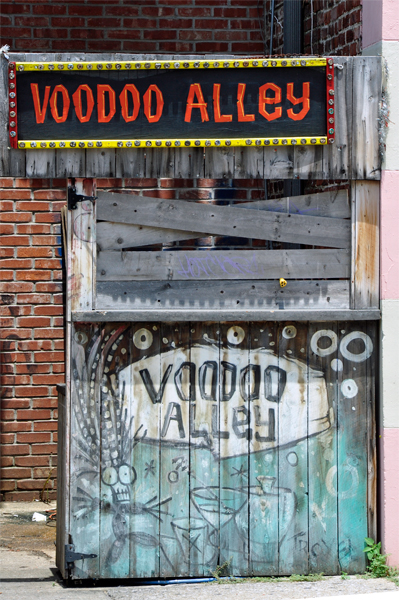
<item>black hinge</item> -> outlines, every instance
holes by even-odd
[[[77,207],[77,203],[86,200],[93,201],[98,198],[95,196],[88,196],[77,194],[76,191],[75,187],[68,187],[68,209],[71,210],[75,210]]]
[[[81,560],[87,558],[95,558],[98,556],[95,554],[88,554],[77,552],[75,552],[75,546],[72,544],[65,544],[65,566],[66,570],[67,570],[73,567],[76,560]]]

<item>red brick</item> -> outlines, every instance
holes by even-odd
[[[34,409],[48,408],[52,409],[57,408],[58,404],[58,399],[56,398],[43,397],[43,398],[32,399],[32,405]]]
[[[0,178],[0,188],[5,188],[9,187],[12,188],[13,186],[14,179],[10,177],[2,177],[4,178]],[[5,4],[6,3],[3,3],[2,8],[2,12],[7,12],[4,8]]]
[[[17,318],[17,327],[46,327],[50,326],[51,319],[48,317],[42,317],[32,316],[34,317],[28,316],[30,317],[21,317]]]
[[[34,422],[34,431],[57,431],[58,427],[58,423],[54,420],[55,421],[38,421]]]
[[[40,386],[35,387],[33,386],[25,386],[22,388],[16,388],[16,393],[14,394],[18,397],[25,397],[23,396],[31,397],[35,397],[44,396],[48,394],[48,390],[46,387]]]
[[[16,210],[29,210],[35,212],[40,211],[44,211],[48,212],[50,209],[50,203],[48,202],[40,202],[36,201],[24,202],[20,201],[22,202],[16,202]]]
[[[1,263],[1,267],[3,268],[20,269],[32,268],[32,261],[30,260],[25,260],[12,259],[8,260],[2,260]]]
[[[61,375],[54,375],[38,374],[32,376],[32,383],[35,385],[54,385],[59,384],[64,382],[64,377]]]
[[[1,467],[7,467],[12,466],[14,465],[14,461],[13,457],[0,457],[0,463]]]
[[[33,475],[35,479],[41,478],[45,478],[46,479],[51,475],[49,482],[51,481],[51,482],[55,479],[57,474],[57,470],[53,468],[47,468],[37,467],[33,469]]]
[[[5,445],[13,444],[15,441],[15,435],[12,431],[11,433],[1,433],[0,436],[0,444]]]
[[[0,338],[3,338],[8,337],[11,335],[16,335],[18,339],[31,337],[32,331],[31,329],[26,329],[10,328],[5,332],[1,332],[0,330]]]
[[[35,306],[34,309],[34,314],[37,315],[63,315],[64,313],[64,308],[61,306],[47,305],[43,305],[45,306]]]
[[[45,258],[45,257],[52,258],[52,249],[48,247],[41,248],[39,247],[30,248],[32,247],[24,248],[17,248],[17,256],[22,258],[23,257],[38,257]]]
[[[31,6],[34,14],[55,15],[59,15],[66,14],[67,9],[67,5],[51,5],[47,3],[43,4],[34,4],[34,2]],[[70,7],[69,10],[70,13]]]
[[[50,225],[37,224],[35,223],[36,224],[21,225],[17,225],[17,234],[38,234],[36,235],[45,234],[50,234],[51,230]]]
[[[23,303],[32,304],[38,304],[51,303],[52,299],[51,295],[49,294],[40,294],[37,293],[33,294],[18,294],[18,295],[17,299],[19,304],[25,304]]]
[[[34,331],[34,338],[37,339],[59,338],[63,338],[64,333],[62,328],[47,328],[43,329],[37,328]]]
[[[46,363],[49,362],[54,362],[63,361],[64,359],[64,353],[62,352],[36,352],[35,355],[35,362],[41,363],[42,362]]]
[[[55,246],[59,243],[56,237],[52,235],[33,235],[32,238],[32,243],[33,245],[44,246],[48,245],[46,246],[52,245],[50,246]]]
[[[14,206],[14,202],[10,200],[11,201],[2,200],[0,203],[0,211],[5,211],[5,212],[9,211],[13,211]]]
[[[36,214],[35,218],[35,222],[38,223],[60,223],[61,221],[61,217],[60,213],[56,212],[52,212],[54,213],[44,213]]]
[[[33,340],[26,340],[18,342],[18,349],[26,352],[34,350],[44,350],[44,351],[52,349],[52,344],[51,340],[39,340],[41,341]],[[29,361],[24,361],[27,362]]]
[[[22,373],[31,375],[36,374],[48,374],[50,371],[50,365],[43,363],[39,364],[31,363],[26,364],[19,364],[15,365],[16,373],[21,375]]]
[[[14,248],[0,248],[0,257],[5,258],[13,257],[14,255]]]
[[[18,490],[39,490],[41,491],[46,483],[46,479],[38,479],[36,480],[27,479],[23,480],[17,481],[17,486]]]
[[[14,398],[10,399],[4,399],[2,400],[2,404],[3,408],[8,409],[20,409],[29,408],[30,404],[30,400],[26,399]]]
[[[30,452],[30,446],[26,444],[14,444],[9,446],[7,445],[2,448],[2,455],[5,456],[28,455]]]
[[[15,488],[15,482],[13,481],[0,480],[0,490],[4,492],[4,491],[8,491],[16,489]]]
[[[0,189],[0,199],[6,199],[23,200],[31,198],[31,194],[30,190],[10,189],[4,190]],[[29,208],[31,210],[32,210],[30,206]]]
[[[0,477],[6,479],[15,479],[31,477],[31,469],[27,468],[20,468],[14,467],[12,468],[6,468],[2,469],[0,473]]]
[[[1,245],[5,246],[9,245],[14,246],[26,246],[30,245],[30,242],[29,237],[25,236],[10,236],[4,235],[1,240]],[[12,227],[14,226],[9,226]]]
[[[103,13],[103,6],[93,6],[91,2],[90,5],[83,4],[71,5],[69,2],[68,11],[69,15],[93,16],[101,16]]]
[[[51,272],[42,270],[43,271],[37,270],[33,270],[29,271],[17,271],[16,276],[18,281],[36,281],[51,280]]]
[[[51,441],[51,432],[34,432],[36,433],[29,432],[24,433],[17,433],[17,442],[22,443],[46,443]]]
[[[22,432],[31,431],[32,425],[30,422],[4,422],[1,426],[3,431],[6,432]]]
[[[18,410],[17,415],[18,420],[26,420],[33,421],[51,419],[51,414],[50,410],[38,409],[34,409],[32,410]]]
[[[57,452],[57,444],[53,443],[55,444],[34,444],[32,447],[32,454],[56,454]]]
[[[25,457],[15,457],[15,465],[18,466],[34,467],[39,466],[48,466],[50,463],[50,456],[27,456]]]

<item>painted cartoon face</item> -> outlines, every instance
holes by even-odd
[[[106,467],[102,473],[102,480],[104,484],[111,487],[114,501],[117,502],[130,502],[130,486],[135,482],[137,475],[134,468],[126,464],[122,464],[118,467]]]

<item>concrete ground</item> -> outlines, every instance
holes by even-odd
[[[19,503],[2,502],[0,508],[0,600],[73,600],[149,600],[193,600],[241,600],[290,600],[306,598],[327,598],[331,600],[336,597],[358,600],[399,600],[399,588],[392,582],[385,579],[364,579],[356,577],[345,579],[338,577],[326,577],[317,582],[298,582],[222,583],[178,584],[162,586],[124,585],[119,582],[93,587],[76,586],[66,587],[55,568],[55,528],[44,522],[32,522],[32,516],[34,512],[45,514],[47,510],[55,509],[55,502],[48,505],[41,502]]]

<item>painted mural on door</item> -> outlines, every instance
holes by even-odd
[[[226,564],[225,571],[235,575],[272,575],[314,571],[332,573],[361,571],[364,567],[363,540],[367,534],[368,490],[368,437],[372,424],[374,327],[350,323],[294,324],[257,323],[247,324],[211,323],[74,325],[72,361],[71,536],[76,551],[98,555],[75,563],[75,577],[162,577],[207,576],[219,565]]]

